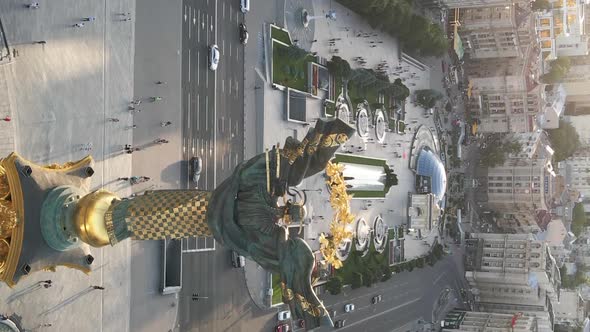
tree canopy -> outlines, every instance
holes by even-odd
[[[574,205],[572,219],[571,229],[574,234],[574,235],[579,236],[579,235],[587,225],[587,221],[585,211],[583,205],[584,204],[578,203]]]
[[[562,81],[569,71],[571,66],[571,60],[567,57],[561,57],[557,59],[550,62],[550,69],[548,73],[541,76],[541,81],[545,83],[557,83]]]
[[[424,17],[413,13],[412,6],[413,1],[407,0],[368,0],[364,1],[352,0],[338,0],[340,3],[363,16],[373,28],[382,30],[398,38],[404,47],[411,51],[414,51],[426,56],[442,56],[447,50],[449,46],[447,39],[443,31],[439,25],[430,21]]]
[[[420,105],[425,108],[430,108],[434,107],[434,106],[438,100],[440,100],[443,96],[441,92],[431,89],[426,89],[422,90],[416,90],[415,92],[416,102]]]
[[[352,71],[350,64],[345,60],[338,56],[333,56],[329,62],[327,63],[327,67],[330,72],[334,75],[344,80],[348,80],[350,78]]]
[[[559,124],[559,128],[555,129],[548,130],[549,137],[551,144],[551,146],[555,152],[554,157],[554,161],[558,162],[566,159],[573,155],[580,145],[579,136],[575,129],[570,123],[560,119]]]
[[[493,167],[501,165],[505,162],[506,158],[509,154],[514,154],[520,152],[522,147],[519,143],[513,140],[509,140],[502,136],[503,135],[492,135],[486,141],[486,147],[481,150],[481,158],[480,160],[483,165],[489,167]]]
[[[543,11],[541,10],[551,9],[551,3],[547,0],[536,0],[531,3],[532,10],[537,11]]]

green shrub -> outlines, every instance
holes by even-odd
[[[392,275],[390,268],[387,266],[385,266],[382,270],[382,274],[381,280],[382,282],[386,281],[390,279]]]
[[[374,276],[374,272],[370,269],[366,269],[368,270],[365,270],[362,276],[363,280],[363,284],[367,287],[371,287],[375,280]]]
[[[352,280],[351,287],[354,289],[361,287],[363,284],[363,276],[362,274],[358,272],[354,272],[352,275]]]
[[[340,294],[342,290],[343,285],[343,281],[341,277],[337,276],[330,278],[326,285],[326,288],[330,294],[335,295]]]
[[[424,266],[424,257],[420,257],[415,260],[416,267],[419,268],[423,268]]]

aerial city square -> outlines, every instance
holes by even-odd
[[[48,1],[0,0],[0,332],[64,332],[357,331],[590,332],[590,39],[589,0],[54,0]]]

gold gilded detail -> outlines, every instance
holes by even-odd
[[[110,244],[108,231],[107,230],[105,219],[106,214],[113,200],[119,198],[114,194],[107,191],[98,191],[87,195],[80,199],[74,213],[74,224],[76,232],[82,241],[94,247],[101,247]]]
[[[318,146],[323,135],[319,133],[316,133],[314,137],[309,143],[307,147],[307,153],[311,155],[312,154],[314,154],[317,150]]]
[[[7,175],[5,170],[1,165],[0,167],[0,200],[3,199],[7,199],[10,195],[10,187],[8,181]]]
[[[2,274],[6,266],[6,262],[7,260],[10,247],[8,241],[4,239],[0,239],[0,275]]]
[[[6,200],[0,200],[0,239],[4,239],[9,237],[11,235],[12,231],[16,225],[16,212],[13,207],[11,202]]]
[[[55,163],[43,166],[44,168],[49,169],[60,170],[64,169],[68,169],[77,164],[78,162],[69,161],[63,164],[61,164]]]

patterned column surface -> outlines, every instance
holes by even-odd
[[[212,235],[206,220],[207,208],[211,193],[206,191],[186,190],[160,190],[158,191],[149,191],[142,195],[129,200],[115,201],[109,209],[105,217],[110,240],[112,245],[127,237],[140,240],[152,240],[182,238]]]

